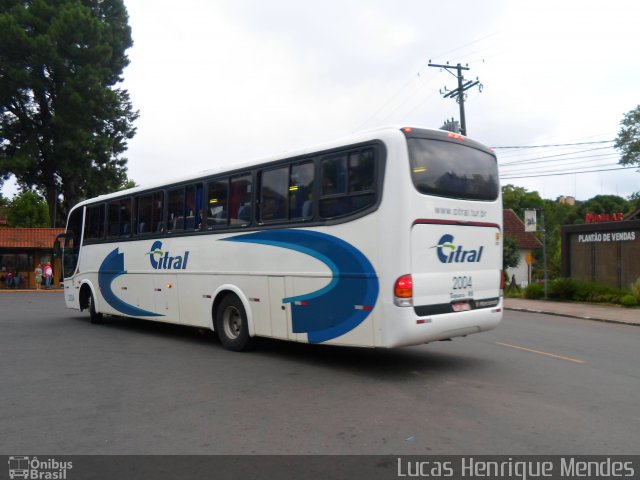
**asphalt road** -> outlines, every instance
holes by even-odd
[[[183,327],[112,318],[102,325],[90,325],[87,315],[65,309],[61,293],[0,293],[0,454],[239,454],[634,454],[640,452],[640,370],[638,359],[640,327],[508,311],[498,330],[452,341],[395,350],[336,348],[265,341],[249,354],[224,351],[214,334]]]

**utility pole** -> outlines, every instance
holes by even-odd
[[[546,232],[544,208],[537,209],[529,209],[525,210],[525,232],[534,232],[539,231],[542,233],[543,247],[543,258],[544,280],[544,296],[545,300],[548,299],[548,280],[547,257],[547,251]],[[538,231],[537,224],[537,212],[540,212],[541,220],[541,229]]]
[[[548,298],[548,277],[547,262],[546,233],[544,212],[544,208],[540,208],[541,214],[541,229],[543,237],[543,258],[544,280],[544,297],[546,301]]]
[[[458,82],[458,87],[453,90],[448,90],[445,86],[444,91],[440,90],[440,92],[444,98],[456,98],[459,105],[460,113],[460,133],[465,136],[467,135],[466,123],[464,105],[464,92],[469,89],[477,85],[479,86],[479,90],[481,93],[483,87],[478,78],[474,81],[465,81],[462,72],[464,70],[469,70],[468,64],[464,67],[459,63],[455,66],[450,65],[447,63],[446,65],[434,64],[430,60],[428,64],[429,67],[435,67],[444,69],[449,73],[456,77]],[[450,70],[455,70],[457,74],[455,74]]]

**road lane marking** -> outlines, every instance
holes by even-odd
[[[554,354],[547,352],[532,349],[520,346],[499,342],[494,342],[497,344],[503,346],[521,350],[537,354],[568,361],[584,365],[585,361],[570,357]]]

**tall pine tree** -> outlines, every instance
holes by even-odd
[[[46,198],[52,225],[56,211],[59,225],[63,223],[66,212],[81,199],[116,190],[126,181],[126,159],[122,156],[135,132],[133,124],[139,113],[133,109],[128,92],[116,86],[122,81],[122,71],[130,63],[125,53],[132,44],[127,12],[122,0],[0,0],[0,174],[6,179],[13,174],[22,188],[37,190]],[[61,193],[64,201],[55,206]]]

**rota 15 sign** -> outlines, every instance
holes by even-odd
[[[585,221],[588,225],[588,223],[594,223],[616,221],[621,221],[624,215],[622,212],[619,212],[610,214],[609,213],[597,214],[587,213],[585,217]]]

